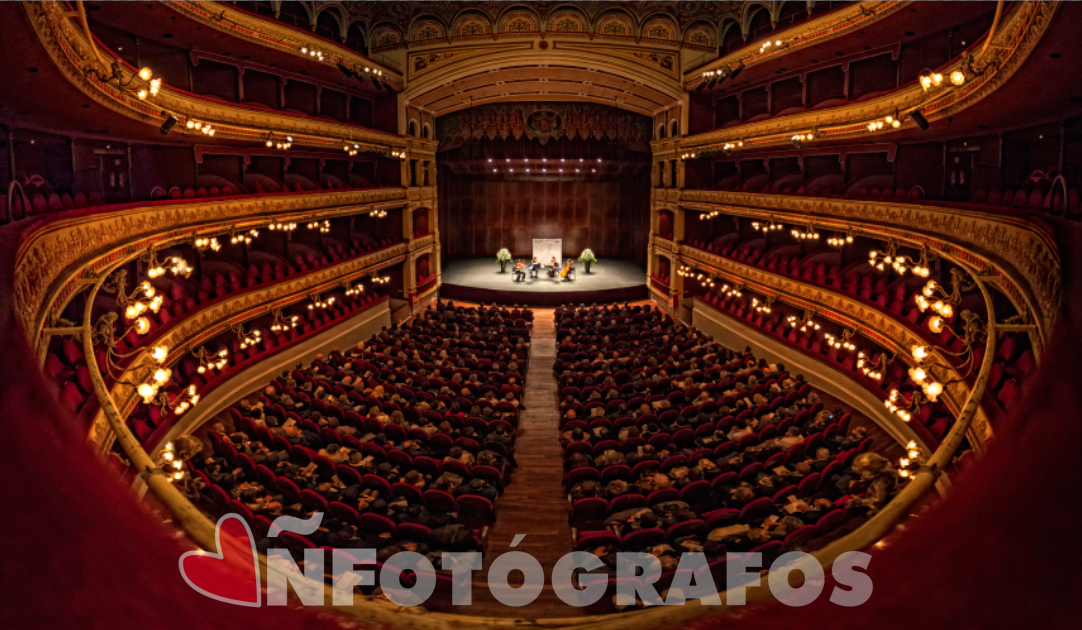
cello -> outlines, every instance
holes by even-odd
[[[568,260],[565,264],[565,268],[561,271],[560,276],[561,278],[566,279],[569,273],[572,268],[571,260]]]

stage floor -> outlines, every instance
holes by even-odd
[[[451,299],[542,306],[555,306],[572,302],[612,302],[643,299],[647,295],[645,270],[632,260],[606,259],[592,265],[591,274],[584,273],[582,263],[577,263],[573,281],[563,281],[558,278],[549,278],[543,268],[538,278],[527,277],[525,281],[515,282],[511,263],[507,267],[508,271],[501,274],[493,257],[456,258],[443,266],[441,296]]]

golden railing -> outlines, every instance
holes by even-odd
[[[990,37],[991,45],[976,55],[965,54],[937,72],[948,79],[953,71],[961,71],[966,78],[963,84],[954,87],[947,79],[944,85],[928,91],[918,82],[894,90],[880,97],[830,108],[798,113],[706,132],[681,138],[675,146],[680,151],[692,152],[719,151],[728,143],[743,143],[732,153],[737,154],[756,148],[791,144],[793,136],[812,133],[815,139],[804,141],[804,147],[813,147],[821,141],[855,137],[869,137],[868,124],[890,117],[902,120],[900,129],[913,129],[918,126],[907,114],[919,108],[928,122],[953,116],[977,103],[1006,83],[1023,64],[1048,29],[1059,2],[1045,0],[1015,3]],[[658,141],[651,143],[660,147],[674,145],[673,141]],[[888,125],[886,130],[898,131]]]
[[[166,114],[174,114],[179,120],[170,133],[203,137],[200,130],[186,128],[189,118],[214,125],[215,137],[262,143],[271,131],[279,138],[290,136],[298,147],[341,151],[344,143],[359,145],[360,150],[383,151],[404,150],[407,145],[405,138],[396,134],[332,121],[240,106],[202,97],[162,85],[157,94],[140,99],[134,90],[126,90],[103,78],[111,75],[114,62],[118,64],[122,82],[128,84],[139,71],[95,42],[81,20],[79,11],[71,12],[59,0],[46,0],[22,3],[30,27],[59,70],[71,84],[101,105],[127,117],[157,127],[163,124]]]

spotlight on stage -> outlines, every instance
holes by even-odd
[[[929,122],[928,121],[919,110],[915,110],[909,114],[910,116],[921,130],[927,130],[929,126]]]
[[[741,65],[735,68],[726,78],[733,80],[741,73],[745,66]]]

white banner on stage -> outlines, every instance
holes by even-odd
[[[557,264],[557,268],[561,268],[563,263],[562,254],[562,239],[533,239],[533,244],[532,255],[543,265],[551,265],[552,258],[555,257]]]

